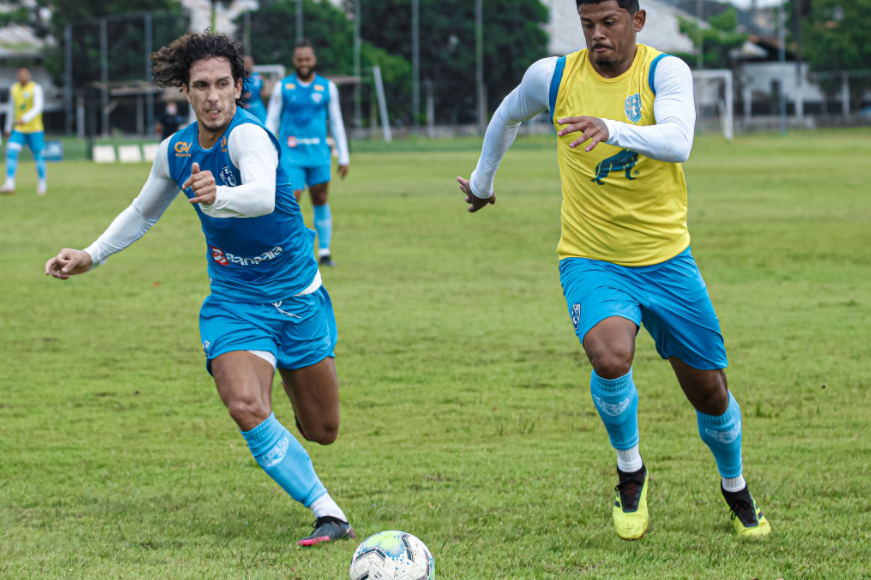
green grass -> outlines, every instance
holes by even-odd
[[[452,178],[472,171],[477,155],[463,140],[454,151],[355,155],[350,179],[333,187],[336,269],[323,272],[338,314],[341,335],[337,363],[341,379],[343,424],[339,441],[331,447],[308,446],[320,475],[362,536],[393,528],[415,533],[431,547],[441,579],[699,578],[746,579],[869,578],[871,449],[871,202],[866,169],[871,158],[871,132],[851,131],[740,138],[730,146],[713,137],[700,138],[687,168],[694,253],[707,280],[727,337],[730,385],[744,411],[746,475],[775,532],[763,542],[743,543],[731,536],[713,459],[697,435],[694,413],[646,333],[640,333],[635,369],[641,396],[642,451],[651,470],[651,528],[642,542],[620,542],[609,525],[615,459],[588,393],[589,366],[574,336],[559,287],[555,249],[559,234],[560,190],[552,139],[522,140],[505,161],[497,181],[499,204],[476,216],[467,215]],[[17,194],[0,202],[0,578],[345,579],[354,542],[302,551],[292,543],[306,532],[312,519],[259,470],[217,396],[205,368],[197,328],[197,310],[208,292],[202,235],[191,209],[179,200],[144,239],[94,272],[65,283],[42,276],[43,262],[60,248],[87,246],[130,201],[148,174],[148,166],[103,166],[74,162],[50,166],[50,195],[37,198],[32,164],[22,164]],[[273,401],[278,419],[292,423],[291,407],[278,388]]]

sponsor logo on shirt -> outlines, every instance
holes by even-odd
[[[176,153],[176,157],[190,157],[189,151],[192,143],[182,142],[177,142],[174,147]]]
[[[212,255],[213,260],[218,264],[222,266],[227,266],[232,263],[243,266],[257,265],[261,263],[273,260],[283,253],[283,248],[279,246],[275,246],[272,250],[267,251],[259,256],[251,257],[242,257],[227,253],[215,246],[209,245]]]
[[[221,143],[222,152],[227,152],[227,137],[225,134],[222,138]]]
[[[296,88],[296,85],[293,83],[287,83],[286,82],[285,87],[288,90],[292,90]]]
[[[228,166],[224,166],[219,175],[224,184],[230,187],[236,187],[236,182],[235,177],[232,172]]]
[[[289,148],[296,148],[298,143],[296,137],[292,136],[289,136],[287,140],[287,144]]]
[[[323,85],[319,85],[317,84],[315,85],[314,86],[314,90],[323,92],[325,89]]]

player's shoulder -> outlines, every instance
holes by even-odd
[[[524,85],[536,84],[540,84],[549,86],[555,71],[560,57],[547,57],[537,61],[530,66],[525,73],[522,81]]]
[[[688,64],[682,58],[666,53],[661,53],[652,60],[649,73],[649,84],[656,93],[659,87],[672,86],[692,85],[692,72]]]

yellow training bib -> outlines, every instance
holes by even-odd
[[[34,92],[35,83],[31,81],[23,87],[18,83],[13,84],[10,90],[14,108],[14,115],[13,119],[16,124],[26,112],[33,108]],[[29,133],[40,132],[44,130],[42,117],[41,113],[23,125],[13,125],[13,130],[25,133]]]
[[[602,143],[588,153],[583,145],[570,149],[569,144],[581,135],[574,133],[558,138],[558,158],[562,184],[563,200],[561,213],[562,234],[558,249],[559,258],[584,257],[626,266],[645,266],[664,262],[688,248],[690,239],[687,227],[687,193],[682,165],[649,159],[633,151]],[[655,124],[653,105],[655,94],[652,87],[655,62],[664,54],[640,43],[633,64],[628,71],[616,78],[603,78],[592,68],[586,49],[568,55],[558,64],[551,92],[551,114],[557,132],[562,128],[556,121],[569,116],[593,116],[642,126]]]

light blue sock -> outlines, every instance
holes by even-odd
[[[37,152],[39,153],[34,153],[34,158],[36,165],[38,176],[40,180],[44,180],[46,177],[46,163],[44,155],[42,151]]]
[[[743,470],[741,453],[742,431],[741,412],[738,404],[729,392],[729,403],[726,413],[720,416],[707,415],[697,411],[698,427],[701,438],[708,446],[714,455],[720,475],[725,478],[735,478],[741,475]]]
[[[593,370],[591,377],[591,392],[594,403],[607,430],[612,447],[618,450],[627,450],[639,444],[639,435],[637,415],[638,401],[638,393],[632,378],[632,369],[624,376],[612,380],[600,378]]]
[[[329,250],[332,236],[332,224],[331,213],[329,203],[322,206],[314,206],[314,221],[315,229],[317,233],[319,250]]]
[[[6,175],[8,179],[15,179],[20,151],[21,149],[20,145],[16,147],[17,144],[13,143],[9,143],[7,146],[6,167]]]
[[[252,430],[242,433],[255,459],[267,474],[273,479],[295,500],[308,507],[327,492],[314,470],[310,457],[303,447],[275,417],[272,413],[266,420]]]

